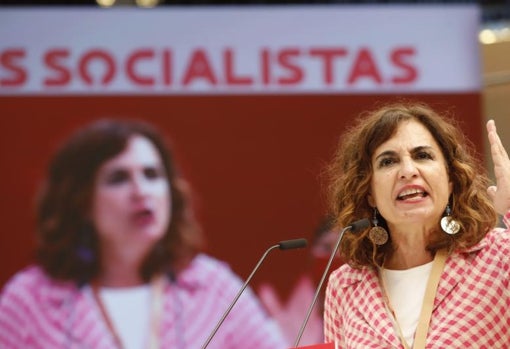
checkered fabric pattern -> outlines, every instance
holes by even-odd
[[[440,280],[435,299],[426,345],[427,349],[480,348],[510,348],[510,229],[495,228],[478,244],[468,250],[456,252],[449,256]],[[382,290],[376,272],[373,268],[353,269],[345,264],[331,274],[326,292],[324,321],[325,342],[335,342],[341,349],[354,348],[403,348],[384,303]],[[510,212],[505,215],[504,222],[509,226]]]
[[[0,349],[114,349],[118,348],[91,295],[84,290],[78,290],[73,284],[58,282],[51,279],[38,267],[30,267],[15,276],[7,285],[0,296]],[[231,270],[226,264],[205,255],[198,255],[187,269],[181,272],[174,282],[169,282],[165,285],[163,311],[161,322],[161,349],[199,349],[205,342],[207,337],[242,285],[242,281]],[[243,294],[210,343],[207,349],[284,349],[290,346],[281,333],[276,323],[268,316],[249,287]]]

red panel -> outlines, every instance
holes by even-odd
[[[209,244],[209,253],[228,262],[241,277],[246,277],[267,247],[281,240],[303,237],[310,239],[323,213],[323,201],[319,179],[321,169],[332,153],[338,137],[350,119],[361,111],[374,106],[374,102],[388,101],[394,97],[384,96],[307,95],[303,96],[290,95],[286,96],[241,96],[99,97],[1,97],[0,102],[2,136],[0,140],[1,172],[0,191],[2,195],[0,201],[3,223],[0,239],[0,286],[19,269],[30,262],[34,243],[33,199],[39,182],[43,175],[48,158],[59,142],[78,126],[92,119],[104,116],[140,117],[159,125],[174,141],[174,147],[185,173],[194,186],[198,195],[199,213]],[[312,270],[308,250],[272,252],[253,281],[253,287],[264,280],[273,283],[284,298],[301,273]],[[442,110],[451,109],[465,120],[465,130],[476,145],[482,150],[483,134],[480,96],[476,94],[456,95],[428,95],[416,96]]]

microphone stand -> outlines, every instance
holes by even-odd
[[[210,342],[218,330],[245,289],[260,266],[268,254],[273,250],[277,248],[284,250],[288,249],[301,248],[306,246],[307,242],[305,239],[296,239],[294,240],[286,240],[274,245],[267,249],[254,268],[249,276],[244,283],[242,287],[239,291],[230,305],[224,313],[219,321],[213,330],[208,337],[206,341],[202,347],[204,349],[208,346]]]
[[[369,225],[368,219],[364,219],[357,221],[341,230],[341,232],[329,259],[324,272],[319,283],[313,298],[313,300],[307,312],[305,319],[302,324],[299,331],[293,347],[296,348],[298,346],[314,307],[316,303],[323,284],[329,270],[331,266],[333,260],[338,250],[344,234],[347,231],[352,229],[353,232],[355,232],[365,228]]]

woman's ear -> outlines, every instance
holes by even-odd
[[[370,206],[372,207],[376,207],[375,201],[373,197],[370,193],[368,193],[367,200]]]

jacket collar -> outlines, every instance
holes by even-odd
[[[372,328],[374,332],[380,334],[387,343],[388,341],[388,347],[398,348],[400,345],[400,341],[396,332],[392,330],[387,330],[393,328],[393,322],[387,310],[377,272],[374,268],[367,267],[360,270],[350,269],[349,275],[342,287],[357,287],[356,293],[363,296],[357,298],[353,304],[359,311],[368,325]]]
[[[101,331],[105,334],[109,333],[103,322],[99,316],[99,312],[95,303],[92,298],[90,289],[88,285],[78,288],[74,282],[69,282],[57,281],[47,277],[41,269],[37,267],[32,270],[34,276],[38,281],[37,297],[39,301],[40,306],[45,308],[44,313],[49,315],[45,321],[52,323],[52,327],[59,330],[63,337],[61,339],[64,346],[68,348],[74,348],[79,344],[80,348],[107,348],[109,342],[112,348],[114,344],[113,340],[106,335],[101,336],[102,340],[100,344],[94,341],[94,337],[89,334],[97,331]]]
[[[214,272],[214,270],[208,261],[209,257],[203,254],[199,254],[194,257],[188,266],[179,272],[173,282],[179,287],[192,292],[200,288],[207,287],[207,278],[203,275],[208,272]]]

